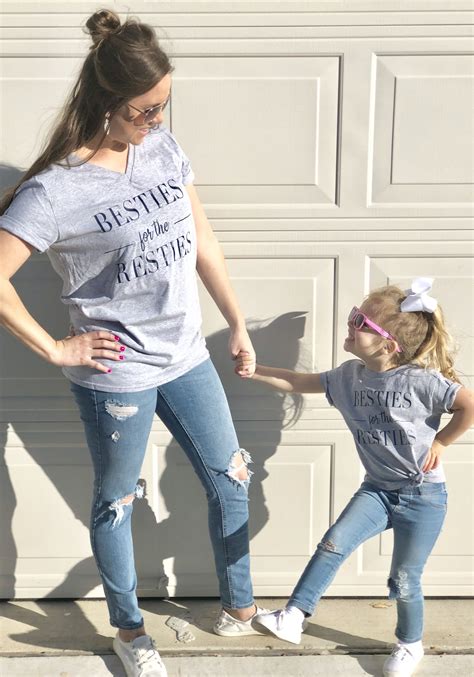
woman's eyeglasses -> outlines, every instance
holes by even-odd
[[[137,108],[129,103],[127,105],[131,108],[140,113],[140,115],[136,116],[133,120],[133,124],[141,124],[150,122],[166,108],[169,102],[171,97],[169,96],[166,101],[162,103],[152,107],[145,110],[141,110]]]
[[[361,330],[365,325],[383,337],[397,342],[396,352],[403,352],[397,341],[392,335],[371,320],[357,307],[353,307],[349,314],[348,319],[349,324],[356,330]]]

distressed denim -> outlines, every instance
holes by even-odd
[[[421,640],[423,632],[423,595],[421,585],[421,577],[424,566],[437,540],[445,518],[447,507],[447,495],[445,483],[424,483],[419,486],[410,486],[394,491],[381,490],[367,482],[364,482],[336,521],[325,534],[298,582],[288,603],[298,607],[310,615],[314,612],[315,606],[330,584],[342,563],[361,543],[389,528],[393,528],[394,544],[390,573],[388,583],[390,599],[397,599],[397,625],[395,633],[399,640],[409,643]]]
[[[143,624],[136,597],[137,580],[134,563],[131,524],[134,497],[140,498],[143,490],[138,481],[154,413],[158,415],[185,452],[205,489],[208,501],[208,521],[222,603],[226,608],[245,608],[254,604],[250,575],[248,529],[248,479],[241,480],[237,478],[238,465],[246,466],[250,459],[249,453],[240,449],[223,388],[212,362],[208,359],[177,379],[158,387],[137,392],[113,393],[92,390],[72,383],[71,388],[79,408],[92,458],[95,476],[91,520],[91,544],[105,592],[112,626],[124,629],[140,628]],[[240,450],[243,464],[235,463],[234,455]]]

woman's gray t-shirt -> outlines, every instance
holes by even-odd
[[[450,411],[460,384],[452,382],[437,371],[423,369],[409,364],[384,372],[370,371],[360,360],[348,360],[337,368],[321,374],[321,379],[328,401],[340,411],[353,435],[358,453],[366,472],[366,480],[385,490],[394,490],[409,484],[419,484],[424,481],[441,483],[445,478],[442,466],[425,473],[421,470],[440,424],[441,414]]]
[[[98,360],[112,368],[111,374],[104,374],[88,367],[64,367],[63,372],[71,381],[95,390],[116,392],[139,391],[171,381],[207,359],[208,353],[201,331],[201,317],[196,278],[196,233],[190,201],[185,186],[193,181],[194,176],[188,160],[170,132],[163,127],[149,133],[141,145],[130,145],[126,172],[121,174],[90,163],[68,168],[54,165],[22,184],[8,210],[0,219],[0,227],[16,235],[47,255],[63,282],[61,300],[69,306],[70,320],[76,334],[96,330],[107,330],[117,335],[126,348],[124,362]]]

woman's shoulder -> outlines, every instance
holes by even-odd
[[[67,167],[56,164],[52,164],[21,183],[16,192],[15,197],[25,190],[31,195],[38,194],[54,195],[54,191],[58,188],[62,191],[63,189],[62,180],[64,177],[64,172],[67,171]]]
[[[146,145],[145,146],[147,150],[152,152],[154,151],[163,152],[163,150],[167,151],[173,154],[179,155],[182,152],[178,142],[175,137],[169,129],[163,126],[160,126],[151,130],[147,136],[145,141]]]
[[[160,126],[160,127],[150,132],[146,138],[146,143],[145,150],[147,163],[159,162],[161,166],[172,170],[177,173],[184,185],[191,183],[194,179],[194,175],[189,160],[176,139],[169,129]]]
[[[30,199],[42,200],[48,194],[44,184],[45,176],[47,184],[47,176],[44,169],[43,171],[25,180],[19,185],[14,194],[13,201],[20,199],[22,201]]]

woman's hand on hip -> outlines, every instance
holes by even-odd
[[[246,329],[238,329],[231,332],[229,343],[229,349],[233,360],[237,361],[234,371],[238,375],[243,378],[248,378],[252,377],[255,371],[256,363],[256,355],[251,341]]]
[[[126,348],[119,343],[119,338],[107,331],[100,330],[74,335],[70,335],[60,340],[56,341],[57,350],[53,363],[59,366],[83,366],[98,370],[103,373],[109,373],[111,368],[97,361],[98,358],[115,361],[119,361],[125,359],[123,353]]]

